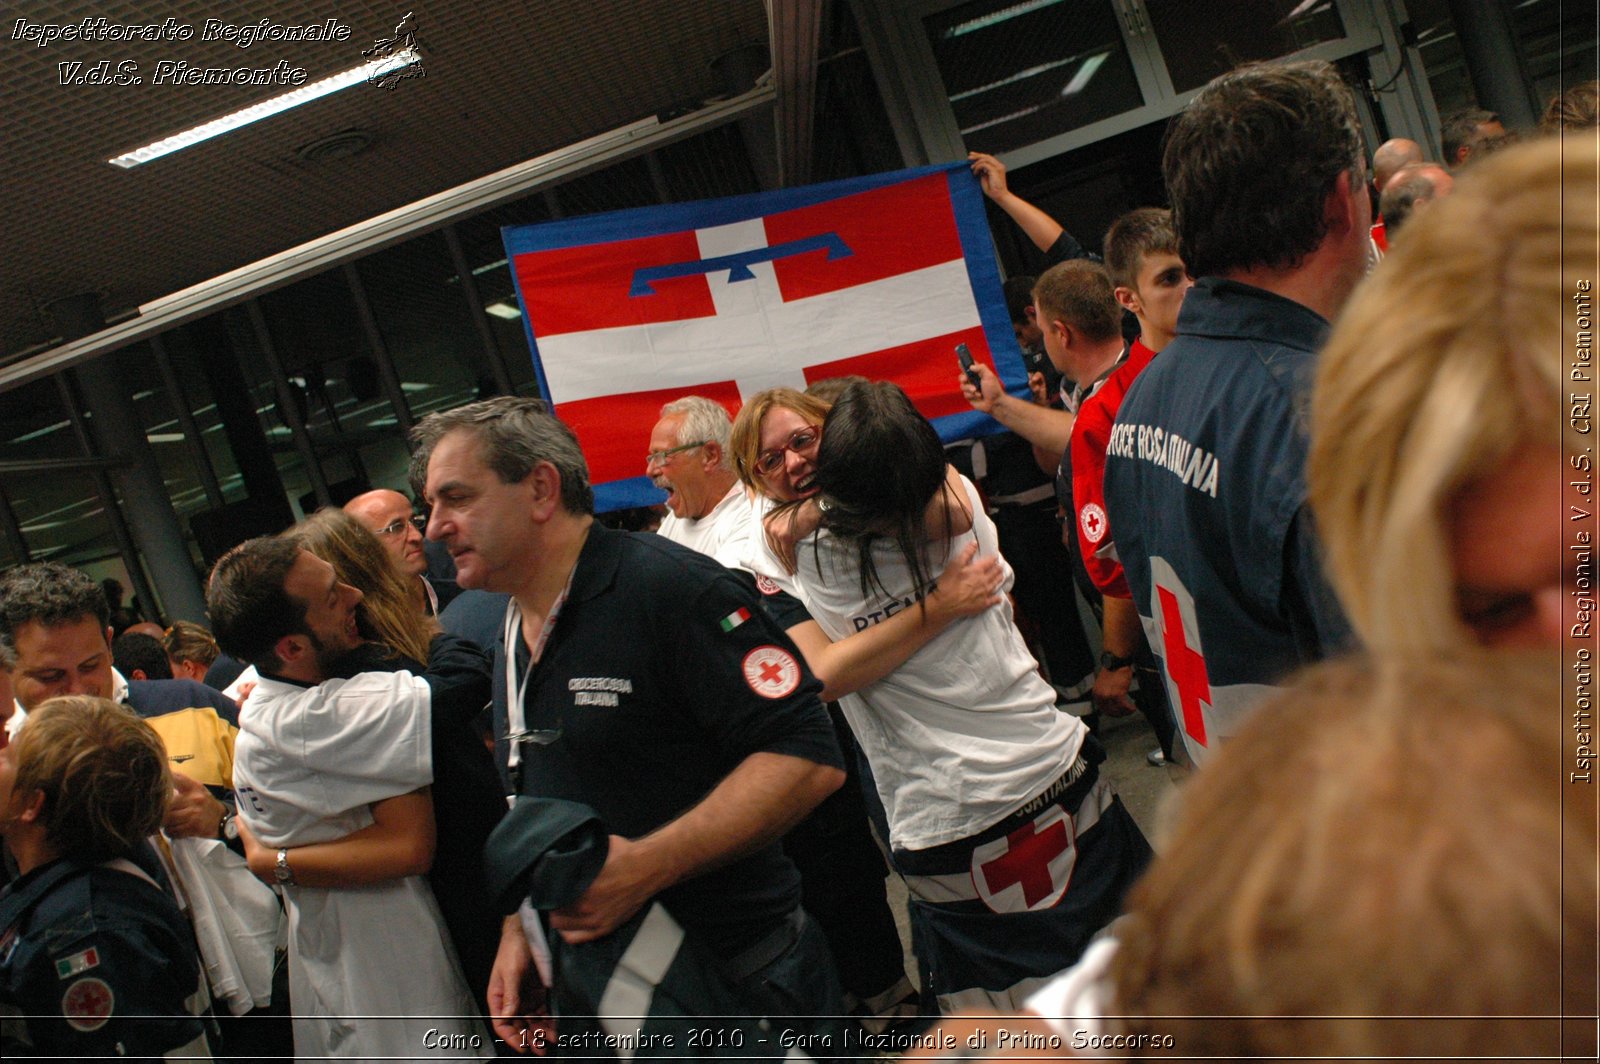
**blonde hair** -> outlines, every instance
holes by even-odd
[[[48,843],[60,856],[83,864],[94,864],[129,855],[162,825],[172,784],[165,747],[154,730],[131,711],[107,699],[89,696],[64,696],[47,700],[30,712],[14,742],[15,775],[11,801],[24,800],[37,791],[45,796],[40,818]]]
[[[1552,653],[1509,655],[1462,649],[1458,655],[1375,665],[1359,660],[1318,667],[1262,706],[1184,791],[1170,843],[1129,896],[1110,976],[1113,1004],[1129,1033],[1172,1034],[1186,1055],[1281,1059],[1306,1052],[1349,1059],[1520,1055],[1554,1030],[1544,1017],[1581,1008],[1581,989],[1561,972],[1581,970],[1597,934],[1592,878],[1563,890],[1563,867],[1594,869],[1595,837],[1562,813],[1559,669]],[[1407,1023],[1406,1016],[1456,1018]],[[1510,1017],[1473,1024],[1472,1016]]]
[[[761,449],[760,441],[762,424],[767,413],[777,407],[792,410],[808,423],[820,428],[832,404],[789,387],[777,387],[758,393],[745,402],[733,424],[729,448],[740,480],[761,495],[771,497],[764,479],[754,468]]]
[[[437,623],[419,612],[412,580],[403,574],[377,537],[352,516],[333,506],[320,510],[293,527],[289,533],[303,548],[332,565],[338,579],[359,589],[365,596],[356,609],[372,636],[395,651],[419,662],[427,662],[430,639],[438,630]]]
[[[1524,444],[1579,447],[1575,428],[1564,423],[1561,398],[1566,359],[1577,343],[1579,315],[1571,297],[1591,284],[1597,243],[1596,162],[1550,140],[1509,150],[1460,176],[1455,191],[1408,225],[1405,236],[1352,297],[1321,356],[1311,403],[1312,436],[1307,471],[1310,498],[1325,550],[1326,569],[1353,625],[1369,647],[1386,652],[1423,653],[1471,638],[1457,615],[1450,543],[1450,510],[1462,489],[1491,471]]]
[[[220,652],[213,635],[201,625],[186,621],[174,621],[165,633],[162,642],[167,656],[174,662],[195,662],[204,667],[210,667]]]

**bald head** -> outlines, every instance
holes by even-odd
[[[410,500],[399,492],[388,489],[376,489],[357,496],[344,505],[344,511],[376,535],[380,542],[396,561],[401,571],[411,576],[421,575],[427,568],[427,559],[423,549],[423,535],[411,520],[413,511]]]
[[[1406,220],[1433,200],[1449,195],[1453,189],[1454,177],[1438,163],[1419,163],[1403,167],[1392,178],[1380,197],[1380,212],[1384,220],[1387,234],[1391,240]]]
[[[1380,194],[1391,178],[1404,166],[1422,162],[1424,158],[1420,145],[1413,140],[1402,138],[1395,138],[1384,142],[1373,154],[1373,184]]]

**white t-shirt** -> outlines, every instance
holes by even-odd
[[[745,542],[751,529],[752,504],[742,485],[736,481],[725,496],[703,517],[696,519],[681,519],[669,512],[657,530],[659,534],[675,542],[713,558],[727,568],[740,568],[745,552]]]
[[[841,699],[841,707],[869,761],[896,848],[919,850],[969,837],[1003,819],[1054,782],[1076,758],[1086,730],[1081,720],[1055,709],[1055,692],[1040,674],[1017,629],[1008,597],[982,613],[955,621],[888,676]],[[816,621],[835,642],[916,604],[951,557],[976,538],[981,556],[999,555],[996,527],[984,512],[975,488],[962,478],[974,527],[945,545],[935,545],[928,560],[929,586],[915,589],[909,568],[893,544],[879,543],[873,558],[882,587],[863,597],[856,546],[822,532],[798,547],[796,580]],[[1002,557],[1005,590],[1011,587],[1013,573]]]
[[[795,574],[789,572],[771,546],[766,536],[765,519],[780,503],[763,495],[752,501],[747,521],[746,535],[739,542],[742,552],[739,563],[732,567],[742,569],[760,577],[766,577],[787,593],[805,603],[805,590],[798,584]]]
[[[284,889],[290,921],[290,991],[294,1006],[294,1036],[297,1057],[493,1056],[492,1043],[483,1032],[428,881],[419,875],[356,887],[320,888],[297,885]],[[307,688],[268,677],[261,677],[243,717],[235,749],[234,780],[241,818],[262,843],[275,849],[336,840],[373,823],[370,804],[432,784],[431,697],[425,680],[404,672],[364,674]],[[485,1048],[428,1051],[427,1046],[448,1046],[455,1035]]]

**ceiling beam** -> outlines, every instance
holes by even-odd
[[[0,367],[0,392],[6,391],[257,296],[488,209],[773,106],[776,93],[771,85],[760,85],[750,91],[663,122],[653,116],[526,161],[377,216],[140,306],[137,316],[78,339]]]
[[[813,141],[817,71],[824,0],[785,0],[768,5],[774,81],[777,92],[774,114],[781,186],[789,188],[810,182]]]

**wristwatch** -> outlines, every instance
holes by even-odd
[[[288,864],[288,849],[280,848],[277,852],[274,875],[277,883],[285,885],[295,885],[293,873]]]
[[[1134,663],[1135,658],[1117,656],[1108,651],[1103,650],[1100,655],[1098,664],[1101,669],[1107,671],[1117,671],[1130,666]]]
[[[239,830],[236,820],[236,815],[234,811],[225,807],[224,812],[220,820],[218,832],[218,838],[224,841],[232,841],[239,838]]]

